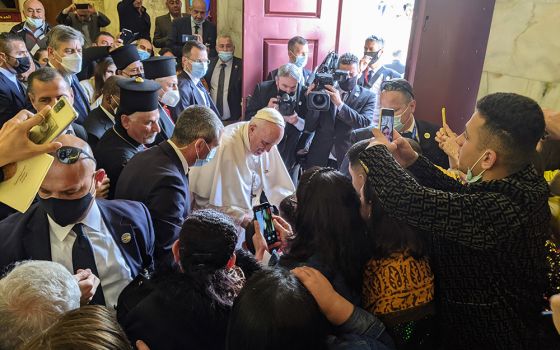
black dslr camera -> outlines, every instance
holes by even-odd
[[[315,85],[314,89],[307,95],[307,107],[309,110],[326,111],[330,109],[330,96],[325,91],[325,85],[330,85],[336,87],[338,86],[338,82],[345,80],[348,75],[348,71],[339,70],[337,69],[338,65],[338,54],[332,50],[327,55],[321,64],[317,68],[313,82]]]
[[[282,116],[290,116],[294,114],[295,109],[297,101],[297,99],[295,95],[290,95],[287,93],[283,93],[285,94],[279,95],[277,97],[278,110]]]

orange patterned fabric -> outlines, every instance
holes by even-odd
[[[434,299],[434,276],[426,257],[418,260],[412,257],[402,253],[394,253],[389,258],[381,259],[371,259],[367,264],[364,275],[363,298],[363,302],[365,309],[374,314],[381,315],[397,311],[401,311],[426,304]]]

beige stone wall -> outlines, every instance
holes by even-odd
[[[243,33],[243,0],[218,0],[217,18],[218,28],[218,34],[223,33],[231,35],[236,47],[235,56],[242,57],[243,49],[242,41]]]
[[[488,45],[479,93],[480,97],[492,92],[513,92],[525,95],[534,99],[544,107],[560,110],[560,42],[557,37],[560,32],[560,0],[496,0],[496,2]]]

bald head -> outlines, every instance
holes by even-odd
[[[203,0],[194,0],[192,3],[191,11],[191,15],[195,23],[200,25],[206,19],[207,15],[207,9],[206,2]]]
[[[39,190],[39,196],[44,199],[48,198],[69,199],[69,200],[81,198],[89,192],[95,193],[95,188],[94,179],[96,164],[92,157],[92,151],[88,144],[82,140],[72,135],[64,134],[55,140],[63,144],[60,152],[68,156],[76,156],[71,149],[64,153],[64,146],[73,147],[81,151],[77,160],[72,164],[66,164],[62,162],[56,156]]]

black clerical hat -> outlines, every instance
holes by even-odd
[[[174,57],[162,56],[158,56],[156,57],[152,57],[143,61],[142,61],[144,68],[144,74],[147,79],[154,79],[172,76],[176,75],[176,60]]]
[[[124,70],[127,66],[136,61],[140,61],[140,57],[138,53],[137,49],[135,45],[128,44],[120,47],[111,52],[111,56],[118,70]]]
[[[118,79],[117,84],[120,88],[120,103],[118,111],[118,115],[130,115],[136,112],[146,112],[153,111],[158,109],[158,91],[162,88],[159,84],[151,80],[146,80],[137,76],[137,78]]]

